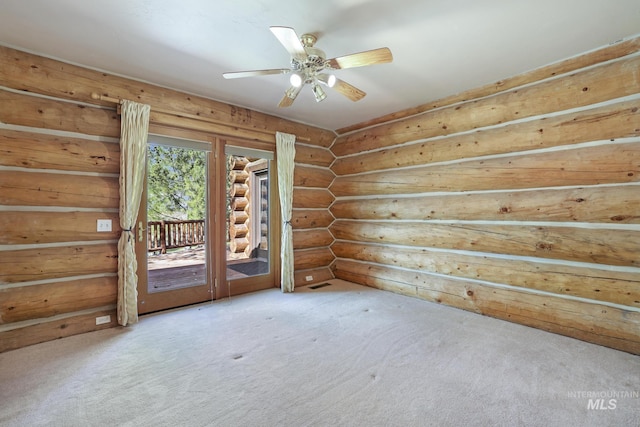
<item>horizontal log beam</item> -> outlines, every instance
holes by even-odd
[[[247,206],[249,202],[248,203],[248,198],[244,197],[233,197],[231,201],[230,206],[231,210],[244,210]]]
[[[118,213],[88,212],[35,212],[13,211],[0,211],[0,228],[3,232],[0,236],[0,244],[31,244],[82,241],[105,240],[118,239],[121,232]],[[107,219],[112,221],[112,232],[97,232],[97,219]]]
[[[337,157],[422,139],[453,134],[483,127],[506,123],[514,120],[586,106],[638,93],[640,86],[640,75],[636,72],[640,65],[640,57],[634,56],[526,87],[454,106],[447,107],[395,122],[356,132],[347,136],[337,138],[331,149]]]
[[[296,186],[305,187],[328,188],[335,176],[329,169],[323,168],[311,167],[300,165],[296,165],[294,172],[294,180],[293,185]]]
[[[607,140],[640,135],[640,101],[634,100],[572,113],[529,121],[488,129],[405,145],[338,159],[332,166],[333,173],[340,175],[428,164],[474,157],[523,151],[601,140]]]
[[[346,242],[335,242],[331,248],[337,258],[351,259],[368,263],[380,264],[441,274],[531,289],[563,295],[569,295],[582,298],[640,308],[640,278],[637,273],[612,271],[593,268],[521,260],[468,255],[452,252],[445,252],[419,248],[389,247],[364,243]]]
[[[329,131],[303,124],[297,123],[244,108],[141,82],[93,70],[9,48],[0,46],[0,62],[4,64],[0,69],[0,85],[18,90],[37,93],[59,98],[112,107],[114,103],[92,98],[93,93],[112,98],[127,99],[148,104],[162,110],[174,111],[179,120],[181,114],[205,118],[239,132],[243,130],[254,131],[255,135],[268,131],[273,134],[278,131],[299,135],[309,138],[310,144],[328,147],[333,141],[335,134]],[[184,118],[185,121],[197,122],[196,120]]]
[[[640,36],[618,43],[612,44],[596,50],[564,60],[521,74],[476,88],[472,89],[412,108],[396,112],[361,123],[355,124],[335,131],[339,134],[343,134],[382,123],[398,120],[448,105],[493,95],[500,92],[577,70],[597,64],[626,56],[640,51]]]
[[[7,331],[0,332],[0,353],[6,351],[17,349],[31,345],[88,332],[117,327],[117,318],[116,309],[112,310],[102,310],[87,314],[78,315],[57,320],[44,322]],[[110,322],[99,325],[94,324],[96,317],[108,316],[110,316]]]
[[[465,223],[441,224],[414,222],[392,223],[388,222],[336,220],[329,229],[337,240],[348,240],[352,241],[474,251],[565,260],[621,266],[640,266],[640,232],[631,230],[591,229],[586,228],[515,225],[504,225]]]
[[[233,224],[244,224],[249,218],[249,216],[247,212],[243,210],[236,210],[231,212],[230,217],[230,223]]]
[[[119,159],[120,153],[119,144],[76,138],[0,129],[0,165],[15,167],[106,173],[119,173]]]
[[[325,167],[329,167],[333,162],[335,158],[331,151],[326,148],[303,145],[296,145],[295,162],[297,164],[305,164]]]
[[[534,294],[521,290],[494,287],[458,279],[435,276],[417,271],[402,270],[386,266],[373,266],[346,260],[337,260],[333,267],[334,275],[338,278],[373,287],[418,297],[426,300],[525,325],[636,354],[640,354],[640,337],[637,332],[640,327],[640,312],[626,310],[600,304]]]
[[[248,191],[250,187],[246,184],[234,183],[231,187],[230,192],[230,196],[233,197],[244,197]]]
[[[120,118],[115,111],[101,108],[96,108],[22,94],[5,91],[0,89],[0,121],[9,124],[39,128],[81,133],[91,135],[114,137],[120,137]]]
[[[244,170],[233,170],[229,172],[230,181],[234,183],[239,183],[244,184],[250,176],[248,172]]]
[[[334,258],[333,254],[328,247],[322,248],[308,249],[294,250],[294,271],[313,269],[327,267],[333,262]]]
[[[235,224],[231,223],[229,227],[229,233],[230,237],[232,240],[238,238],[246,237],[247,234],[249,230],[246,224]]]
[[[635,182],[640,181],[640,143],[627,143],[625,144],[611,144],[535,154],[526,154],[482,160],[473,160],[452,164],[426,166],[401,170],[387,171],[348,176],[340,176],[335,179],[330,189],[335,196],[352,196],[433,192],[539,188],[544,187],[588,185]]]
[[[299,209],[322,208],[328,208],[334,200],[334,197],[329,190],[313,188],[303,188],[299,187],[294,189],[293,194],[293,208]]]
[[[330,246],[333,241],[333,237],[327,229],[309,229],[307,230],[294,230],[293,235],[293,245],[294,249],[304,249],[309,248]]]
[[[79,245],[3,251],[0,260],[0,284],[21,282],[106,273],[117,273],[117,244],[112,244]]]
[[[58,282],[36,285],[0,289],[0,323],[11,323],[33,319],[38,319],[116,304],[117,294],[117,276],[104,277]]]
[[[79,176],[75,175],[28,172],[4,171],[0,170],[0,204],[10,205],[75,207],[90,208],[119,208],[119,183],[117,177]]]
[[[178,114],[171,114],[159,112],[151,108],[149,120],[150,125],[202,132],[211,135],[234,137],[245,140],[263,142],[275,145],[275,134],[272,132],[266,132],[253,130],[242,127],[233,126],[220,122],[213,122],[181,116]]]
[[[504,221],[544,221],[606,223],[640,223],[640,187],[636,185],[609,187],[593,187],[569,189],[556,189],[508,192],[472,193],[410,197],[399,198],[391,196],[372,199],[338,200],[329,208],[336,218],[362,219],[431,220],[481,220]]]
[[[293,209],[291,222],[294,229],[322,228],[327,227],[332,223],[334,219],[332,215],[328,210],[316,209]]]
[[[294,278],[296,288],[297,287],[305,286],[314,284],[330,280],[334,278],[332,271],[329,267],[322,267],[320,268],[312,269],[295,271]],[[311,276],[312,280],[307,281],[307,277]]]

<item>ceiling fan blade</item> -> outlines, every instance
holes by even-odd
[[[300,92],[302,88],[303,84],[299,86],[292,86],[286,91],[284,96],[280,102],[278,106],[279,107],[287,107],[291,106]]]
[[[365,92],[340,79],[336,79],[333,89],[334,89],[354,102],[358,101],[366,96]]]
[[[391,62],[393,58],[390,50],[385,47],[348,55],[327,60],[328,67],[335,69],[341,69],[357,67]]]
[[[294,29],[289,27],[272,26],[270,29],[280,42],[293,58],[303,61],[307,59],[307,55],[306,51]]]
[[[292,71],[289,69],[269,69],[265,70],[242,71],[236,72],[229,72],[223,73],[223,77],[227,79],[241,78],[248,77],[264,75],[279,74],[286,74]]]

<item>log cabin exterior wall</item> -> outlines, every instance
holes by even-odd
[[[337,220],[329,227],[335,239],[332,250],[337,258],[332,267],[336,278],[397,292],[640,354],[640,109],[640,39],[633,39],[535,70],[525,74],[423,106],[343,130],[330,149],[337,156],[331,170],[337,175],[329,190],[337,197],[330,209]]]
[[[206,140],[217,138],[258,143],[275,148],[275,130],[302,136],[305,142],[296,147],[296,164],[302,173],[298,173],[294,198],[294,226],[296,230],[296,284],[304,284],[306,276],[312,274],[315,282],[333,277],[330,267],[333,257],[329,247],[333,240],[327,228],[333,219],[328,209],[334,198],[327,188],[334,175],[328,168],[335,158],[328,148],[336,136],[333,132],[176,91],[84,68],[5,47],[0,47],[0,252],[0,352],[79,333],[116,326],[117,252],[119,195],[118,191],[120,118],[113,103],[92,99],[92,93],[151,104],[150,132],[170,136]],[[113,219],[113,232],[96,233],[97,218]],[[94,318],[110,314],[112,322],[96,326]],[[187,115],[206,117],[209,122],[187,117]],[[155,112],[155,108],[177,112],[170,114]]]

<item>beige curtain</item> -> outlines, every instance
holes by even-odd
[[[140,104],[123,99],[121,107],[120,174],[120,226],[123,230],[118,243],[118,296],[117,309],[118,323],[124,326],[138,322],[137,299],[137,265],[135,251],[135,223],[138,213],[144,181],[146,147],[147,141],[150,109],[149,105]]]
[[[293,192],[293,183],[295,151],[295,135],[277,132],[276,137],[277,168],[278,178],[278,185],[281,209],[282,228],[281,243],[281,290],[284,292],[294,292],[294,260],[292,227],[291,223]]]

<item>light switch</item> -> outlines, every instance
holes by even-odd
[[[112,220],[110,219],[98,219],[97,222],[97,232],[111,232],[112,230]]]

